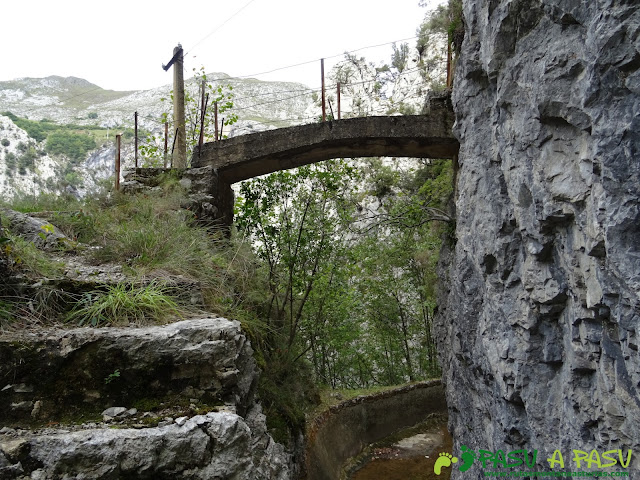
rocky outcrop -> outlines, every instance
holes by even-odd
[[[98,412],[112,405],[133,406],[140,401],[170,399],[175,403],[182,397],[188,406],[190,397],[211,406],[226,404],[234,405],[242,416],[252,404],[257,371],[248,340],[241,332],[239,323],[221,318],[203,318],[183,321],[160,327],[122,328],[96,328],[56,329],[22,334],[14,333],[0,338],[0,378],[7,380],[0,386],[0,420],[5,425],[20,425],[33,417],[33,409],[37,402],[40,406],[37,417],[51,421]]]
[[[194,479],[219,478],[257,479],[291,479],[291,456],[267,434],[266,420],[254,398],[258,372],[250,344],[241,331],[239,322],[218,318],[200,318],[157,327],[53,330],[0,337],[0,460],[0,478],[64,479],[79,478],[177,478]]]
[[[457,121],[455,132],[461,143],[457,182],[457,243],[448,255],[436,329],[450,415],[450,428],[459,453],[461,444],[477,450],[539,450],[538,459],[548,459],[554,451],[632,449],[640,452],[640,361],[638,355],[638,329],[640,325],[640,135],[640,5],[632,1],[524,0],[464,0],[465,39],[457,67],[453,100]],[[464,474],[455,469],[453,478],[481,478],[479,463]],[[538,460],[537,469],[549,470],[548,462]],[[630,468],[638,470],[640,461],[636,454]]]
[[[168,426],[140,429],[90,429],[76,432],[56,431],[42,435],[28,434],[17,436],[0,435],[0,479],[28,478],[36,480],[53,479],[120,479],[125,478],[148,479],[192,479],[231,478],[241,480],[284,480],[290,478],[288,460],[282,446],[276,443],[262,430],[236,414],[228,412],[212,412],[187,419],[183,418]]]
[[[160,181],[170,175],[179,180],[179,185],[184,191],[184,198],[181,203],[181,207],[193,213],[195,222],[203,226],[230,226],[233,220],[234,193],[228,183],[220,181],[217,170],[210,166],[186,169],[142,168],[133,169],[124,173],[124,181],[121,185],[121,191],[126,194],[133,194],[162,189],[159,185]]]
[[[71,246],[73,242],[56,227],[46,220],[30,216],[26,214],[9,209],[4,208],[0,212],[7,222],[9,228],[13,233],[22,237],[26,240],[33,243],[37,247],[44,250],[50,251],[62,249]]]

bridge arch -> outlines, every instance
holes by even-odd
[[[233,216],[233,197],[231,184],[258,176],[335,158],[379,157],[383,156],[429,158],[453,158],[457,156],[459,143],[452,133],[454,117],[449,96],[431,100],[427,114],[408,116],[381,116],[353,118],[270,130],[231,138],[223,141],[206,143],[200,149],[196,148],[191,159],[191,167],[212,167],[215,173],[216,210],[221,223],[231,225]]]

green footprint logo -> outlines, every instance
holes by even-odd
[[[459,469],[462,473],[470,469],[476,458],[476,455],[474,451],[462,444],[461,448],[464,452],[461,454],[462,462]]]
[[[448,453],[439,453],[439,457],[436,461],[434,465],[434,473],[440,476],[442,467],[450,467],[454,463],[458,463],[458,458],[453,456]]]

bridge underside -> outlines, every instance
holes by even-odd
[[[408,116],[363,117],[277,129],[204,144],[201,150],[196,149],[191,160],[192,167],[213,167],[214,179],[210,189],[214,197],[212,208],[217,222],[230,226],[233,216],[233,194],[231,184],[254,177],[334,158],[380,157],[453,158],[458,155],[459,145],[452,133],[454,118],[449,97],[444,97],[430,101],[429,114]]]
[[[216,169],[221,180],[230,184],[257,176],[334,158],[349,158],[386,156],[428,158],[452,158],[457,154],[459,146],[451,131],[454,118],[441,115],[432,115],[356,118],[285,128],[241,136],[222,141],[204,144],[201,152],[196,150],[192,159],[192,166],[197,167],[209,165]]]

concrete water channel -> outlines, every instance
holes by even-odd
[[[420,424],[400,431],[368,447],[357,457],[348,462],[345,471],[345,478],[352,480],[417,480],[450,479],[451,469],[441,468],[439,476],[433,471],[440,452],[451,452],[452,446],[452,439],[447,429],[447,416],[443,413],[436,413]]]
[[[434,476],[434,464],[439,452],[451,452],[451,440],[446,429],[446,405],[443,387],[438,379],[405,386],[371,395],[360,396],[331,407],[313,420],[307,432],[307,442],[305,468],[308,480],[367,479],[414,479],[449,478],[443,475]]]

